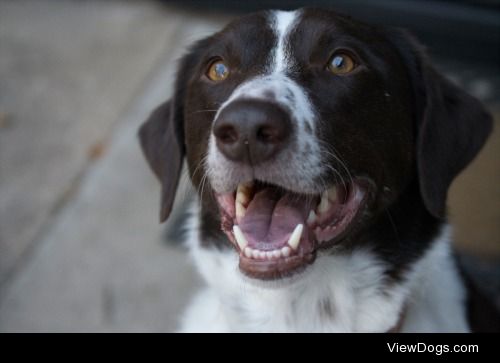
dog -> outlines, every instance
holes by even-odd
[[[194,44],[180,62],[172,98],[158,107],[138,130],[144,156],[162,184],[160,221],[165,221],[170,214],[184,158],[197,196],[189,226],[188,246],[193,260],[208,285],[192,301],[182,318],[181,332],[467,332],[475,329],[468,306],[471,301],[450,247],[451,229],[446,218],[446,193],[454,177],[469,164],[484,144],[492,128],[492,119],[478,101],[448,81],[432,67],[421,45],[404,30],[369,25],[329,10],[305,8],[292,11],[265,11],[247,15],[230,23],[221,31]]]

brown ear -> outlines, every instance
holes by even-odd
[[[421,195],[428,211],[437,218],[444,218],[446,214],[446,202],[448,188],[453,180],[473,159],[483,146],[492,128],[492,121],[491,117],[479,101],[454,85],[442,76],[431,66],[421,45],[407,32],[397,29],[393,29],[386,34],[400,54],[407,69],[414,92],[414,107],[416,138],[416,159]]]
[[[182,137],[181,126],[179,120],[175,120],[176,113],[174,109],[171,101],[167,101],[154,110],[150,116],[140,128],[139,133],[140,143],[144,154],[151,168],[160,181],[162,186],[161,199],[160,222],[164,222],[170,214],[175,197],[178,182],[181,171],[184,152]]]

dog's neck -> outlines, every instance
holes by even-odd
[[[436,327],[458,331],[467,331],[466,322],[457,321],[460,307],[456,303],[463,295],[459,281],[455,281],[449,251],[448,229],[446,227],[433,245],[400,282],[396,282],[387,275],[387,264],[366,248],[355,249],[348,253],[318,256],[317,260],[294,282],[261,283],[245,278],[238,269],[238,256],[232,250],[201,247],[196,226],[194,227],[189,243],[192,254],[201,273],[210,287],[188,310],[182,329],[189,331],[259,331],[263,332],[284,331],[351,332],[386,332],[396,329],[400,331],[411,331],[415,325],[426,331],[432,331]],[[430,285],[428,280],[436,279],[436,274],[451,288],[447,294]],[[434,309],[433,313],[440,314],[438,319],[430,319],[427,311],[419,310],[420,305]],[[429,288],[434,290],[429,301]],[[428,277],[436,272],[436,266],[440,266],[434,277]],[[399,321],[404,309],[404,320]]]

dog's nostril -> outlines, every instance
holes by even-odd
[[[262,126],[257,130],[256,139],[259,141],[265,143],[273,143],[278,142],[280,138],[279,135],[279,130],[276,129],[270,126]]]
[[[226,144],[230,144],[234,143],[238,141],[239,137],[238,131],[236,130],[234,126],[228,125],[221,125],[214,130],[214,133],[217,138],[221,142]]]

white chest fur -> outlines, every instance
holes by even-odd
[[[431,248],[414,266],[403,281],[396,284],[387,280],[384,273],[387,266],[368,250],[360,249],[348,254],[318,256],[316,262],[295,281],[286,283],[260,283],[252,281],[242,275],[238,269],[238,257],[233,250],[222,251],[201,248],[198,238],[197,220],[193,220],[190,238],[188,244],[195,263],[208,286],[195,297],[183,317],[180,331],[189,332],[377,332],[386,332],[396,325],[403,307],[405,311],[402,332],[468,332],[464,309],[464,291],[450,255],[449,228],[444,229]]]

